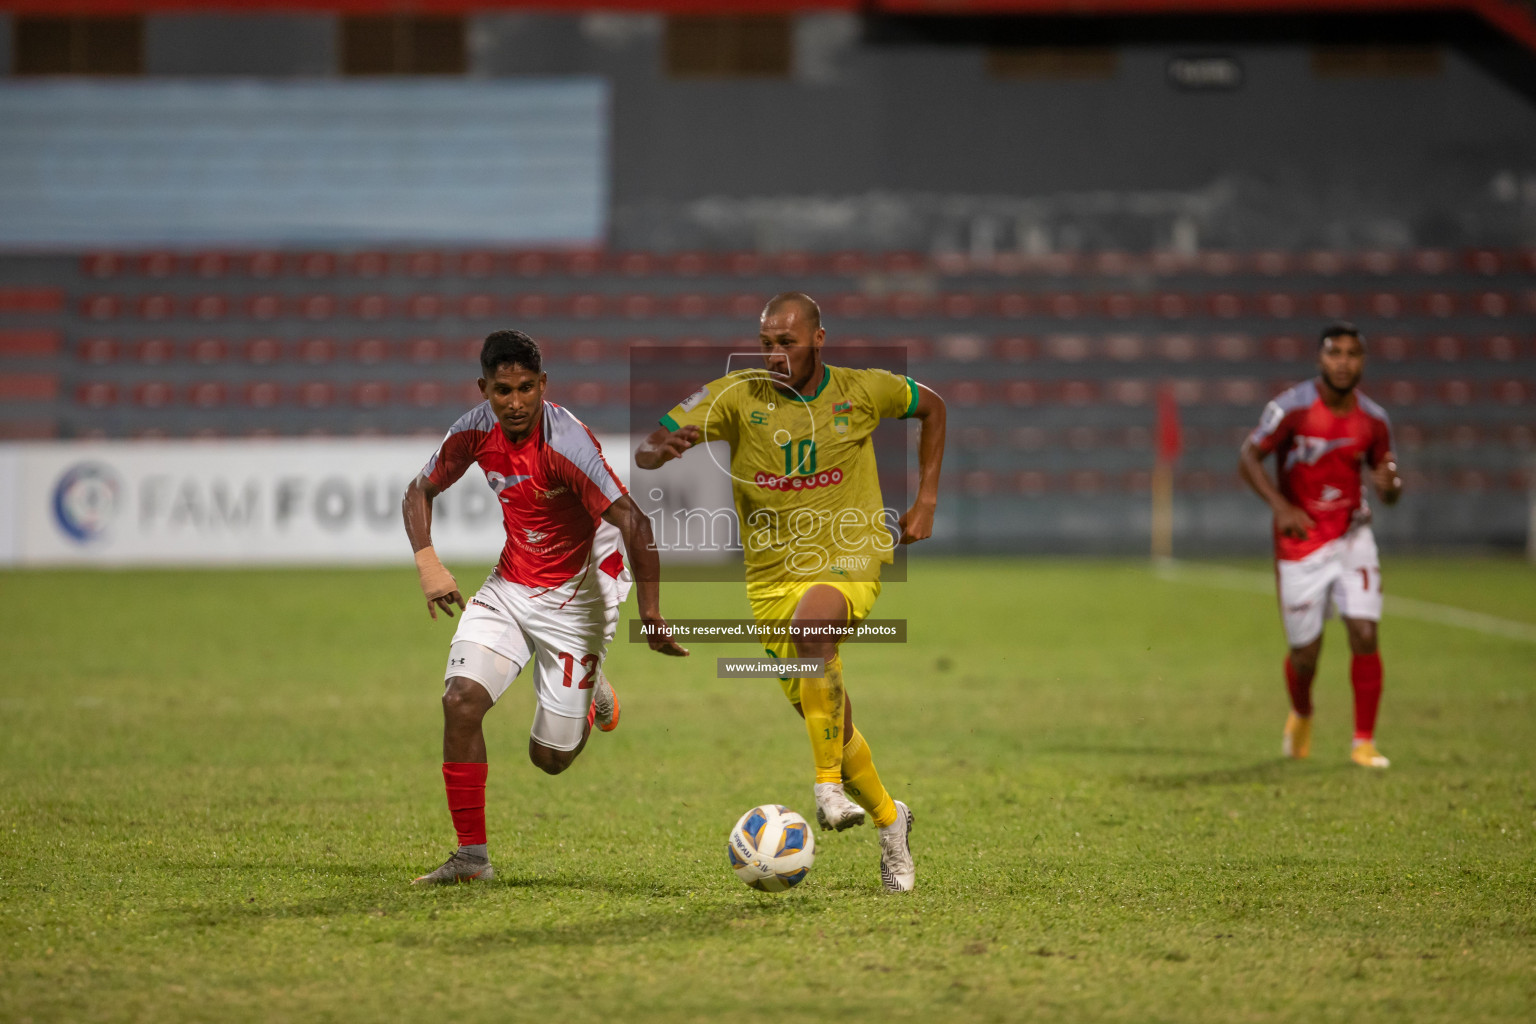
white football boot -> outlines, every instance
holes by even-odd
[[[817,807],[816,817],[821,829],[841,831],[864,824],[866,811],[848,797],[841,783],[817,783],[812,787]]]
[[[879,829],[881,849],[881,878],[884,891],[894,893],[911,891],[915,886],[915,864],[910,850],[909,837],[914,821],[914,816],[908,806],[899,800],[894,801],[898,817],[891,825]]]
[[[413,880],[412,884],[416,886],[439,885],[453,885],[461,882],[482,881],[489,881],[495,878],[495,872],[488,859],[475,857],[465,853],[461,850],[456,850],[440,867]]]

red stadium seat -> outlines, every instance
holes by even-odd
[[[858,319],[871,315],[876,312],[875,303],[870,297],[860,293],[843,293],[830,298],[826,304],[831,313],[837,318]]]
[[[75,400],[77,404],[92,408],[104,408],[115,404],[118,399],[118,388],[115,383],[102,381],[81,383],[76,389]]]
[[[915,292],[903,291],[890,296],[889,305],[892,314],[903,319],[914,319],[923,315],[928,309],[930,305],[928,297]]]
[[[76,351],[77,357],[81,362],[97,365],[104,365],[115,361],[120,356],[120,345],[115,339],[108,337],[95,337],[83,340],[77,347]]]
[[[187,390],[187,402],[194,407],[202,409],[209,409],[221,407],[226,403],[228,395],[228,386],[222,381],[205,381],[191,384]]]
[[[971,318],[985,313],[989,305],[985,297],[963,292],[942,294],[939,300],[939,308],[944,316],[958,319]]]
[[[1459,305],[1458,298],[1454,293],[1443,291],[1426,292],[1420,296],[1419,305],[1423,314],[1436,317],[1449,317],[1457,314]]]
[[[1504,260],[1502,254],[1496,250],[1484,249],[1473,249],[1463,254],[1463,261],[1466,269],[1474,273],[1490,276],[1496,275],[1502,272],[1504,268]]]
[[[172,340],[161,337],[154,337],[137,341],[134,346],[134,356],[137,361],[146,365],[159,365],[169,362],[175,358],[176,352],[176,344]]]
[[[642,252],[631,252],[620,255],[616,261],[619,272],[625,276],[632,277],[649,277],[656,273],[660,262],[653,254]]]
[[[1413,339],[1397,334],[1368,337],[1367,350],[1371,359],[1395,363],[1404,361],[1413,357],[1415,350]]]
[[[1146,470],[1132,470],[1121,474],[1114,484],[1123,492],[1137,494],[1148,493],[1151,489],[1151,473]]]
[[[1086,406],[1098,401],[1099,393],[1098,382],[1083,380],[1065,380],[1056,383],[1053,388],[1057,402],[1072,406]]]
[[[962,492],[971,497],[981,497],[990,496],[998,490],[998,479],[994,474],[984,470],[971,470],[962,474],[960,482],[960,488]]]
[[[1094,427],[1082,424],[1068,428],[1065,432],[1064,439],[1066,447],[1075,452],[1087,452],[1099,446],[1102,440],[1100,432]]]
[[[1152,299],[1152,308],[1156,316],[1167,319],[1177,319],[1185,317],[1191,314],[1195,306],[1189,296],[1170,292],[1155,294]]]
[[[327,293],[304,295],[297,300],[297,310],[304,319],[317,322],[329,320],[337,315],[340,305],[335,295]],[[366,297],[358,302],[366,301]]]
[[[866,273],[870,268],[869,260],[863,252],[849,250],[833,253],[830,259],[830,269],[833,274],[846,277],[856,276]]]
[[[724,314],[732,319],[755,321],[759,316],[766,303],[768,296],[755,293],[737,293],[730,296],[725,303]]]
[[[352,314],[359,319],[370,321],[375,321],[383,319],[391,315],[394,310],[394,301],[390,296],[376,293],[357,296],[352,300],[351,307]]]
[[[282,296],[274,294],[256,294],[248,297],[245,302],[245,313],[248,318],[255,321],[268,321],[276,319],[282,315],[284,304]]]
[[[1292,271],[1292,259],[1290,253],[1282,250],[1267,250],[1254,253],[1252,259],[1254,270],[1266,276],[1275,277],[1284,276]]]
[[[1117,319],[1125,319],[1139,315],[1142,311],[1142,299],[1134,293],[1117,292],[1105,294],[1101,300],[1104,312],[1107,316]]]
[[[1467,405],[1474,401],[1478,390],[1475,382],[1464,379],[1447,379],[1438,382],[1437,391],[1439,398],[1447,404],[1459,406]]]
[[[1060,319],[1072,319],[1092,314],[1090,297],[1069,293],[1053,293],[1042,297],[1043,312],[1047,315]]]
[[[57,331],[45,329],[0,329],[0,358],[8,357],[15,358],[52,356],[58,352],[61,346],[61,335]]]
[[[1279,319],[1288,319],[1297,315],[1300,311],[1301,305],[1295,296],[1284,292],[1273,292],[1262,295],[1259,300],[1259,307],[1268,316]]]
[[[282,358],[284,347],[282,342],[277,339],[268,337],[259,337],[245,342],[243,348],[243,358],[248,362],[254,365],[264,365],[274,363]]]
[[[1532,382],[1518,379],[1502,379],[1491,382],[1490,391],[1493,398],[1500,403],[1513,406],[1523,406],[1530,402],[1532,397]]]
[[[1525,423],[1518,423],[1507,426],[1504,431],[1504,439],[1506,443],[1513,447],[1523,450],[1529,450],[1536,447],[1536,425]]]
[[[1266,357],[1280,362],[1291,363],[1297,362],[1309,356],[1314,346],[1307,341],[1295,335],[1280,335],[1267,338],[1263,345]]]
[[[1487,291],[1479,293],[1474,300],[1476,310],[1479,314],[1490,317],[1503,317],[1509,315],[1514,304],[1509,295],[1498,292]]]
[[[1394,273],[1398,270],[1402,262],[1398,254],[1390,250],[1369,250],[1359,254],[1358,261],[1360,268],[1366,272],[1382,276]]]
[[[550,260],[546,254],[539,252],[521,252],[513,255],[510,260],[512,272],[520,276],[529,277],[540,276],[550,271]]]
[[[435,251],[418,251],[405,255],[404,260],[404,270],[410,277],[419,279],[434,278],[441,276],[444,270],[445,262],[443,254]]]
[[[336,397],[336,385],[329,381],[308,381],[298,385],[295,392],[298,404],[308,408],[323,408],[333,404]]]
[[[444,344],[441,340],[431,337],[422,337],[409,340],[405,346],[406,357],[409,362],[420,365],[437,362],[443,358],[445,349]]]
[[[136,261],[136,271],[141,276],[152,278],[165,278],[173,275],[177,272],[178,259],[174,253],[161,251],[142,253]]]
[[[376,408],[384,406],[389,402],[391,389],[387,382],[379,381],[364,381],[353,384],[350,390],[351,404],[365,408]]]
[[[432,293],[423,293],[410,296],[404,303],[404,312],[409,318],[420,321],[441,319],[445,314],[448,305],[442,296]]]
[[[462,277],[474,279],[481,279],[489,277],[496,273],[498,265],[498,257],[494,252],[482,251],[473,251],[460,254],[458,261],[458,272]]]
[[[1243,269],[1243,258],[1238,254],[1222,251],[1207,251],[1199,253],[1196,259],[1196,264],[1202,273],[1214,276],[1229,276],[1238,272]]]
[[[281,275],[283,268],[283,258],[281,253],[270,251],[251,252],[245,259],[245,271],[251,277],[257,279],[269,279]]]
[[[132,390],[132,397],[135,404],[147,408],[161,408],[172,404],[175,399],[175,390],[170,383],[163,381],[146,381],[135,385]]]
[[[987,353],[987,341],[983,336],[969,333],[956,333],[940,336],[937,341],[937,350],[940,357],[953,362],[973,362],[985,357]]]
[[[323,364],[332,362],[337,356],[338,345],[336,341],[330,338],[320,337],[301,340],[296,347],[296,354],[299,361],[313,365]]]
[[[482,293],[463,295],[458,301],[458,313],[462,318],[474,320],[485,320],[495,317],[500,304],[498,299],[493,295]]]
[[[485,400],[474,379],[469,379],[457,385],[458,402],[468,405],[477,405]]]
[[[538,293],[523,293],[513,297],[510,302],[510,309],[513,315],[519,318],[540,318],[551,314],[553,304],[548,296]]]
[[[124,270],[124,260],[120,254],[113,252],[87,253],[81,260],[81,273],[85,276],[97,279],[108,279],[118,277]]]
[[[1313,303],[1316,315],[1321,318],[1335,320],[1344,319],[1350,316],[1352,311],[1349,296],[1341,292],[1326,292],[1313,295]]]
[[[14,373],[12,374],[0,374],[0,401],[51,401],[57,398],[60,380],[56,374],[48,373]]]
[[[1027,407],[1036,405],[1043,399],[1042,390],[1038,382],[1032,380],[1016,379],[1005,382],[1002,389],[1002,397],[1007,404],[1017,407]],[[944,393],[941,388],[940,393]]]
[[[353,253],[349,259],[347,268],[350,275],[358,278],[371,279],[387,276],[390,271],[391,258],[387,253],[373,251]]]
[[[581,293],[571,297],[569,307],[570,315],[579,319],[592,319],[604,315],[606,304],[604,296],[597,293]]]
[[[325,252],[313,252],[303,254],[298,257],[298,270],[300,275],[311,280],[330,278],[337,272],[337,259],[333,253]]]
[[[992,431],[985,426],[970,426],[962,428],[955,437],[961,448],[973,450],[985,450],[991,448],[994,442]]]
[[[1476,469],[1457,469],[1450,474],[1450,482],[1453,490],[1464,493],[1478,494],[1483,493],[1491,489],[1492,479],[1488,472]]]
[[[1093,495],[1105,491],[1107,481],[1106,476],[1102,471],[1083,469],[1071,471],[1067,476],[1067,490],[1074,495]]]
[[[1149,381],[1137,378],[1122,378],[1106,381],[1104,389],[1105,398],[1118,404],[1129,406],[1138,406],[1147,404],[1152,396],[1152,387]]]
[[[80,301],[80,315],[90,320],[103,321],[115,319],[121,315],[122,304],[119,296],[106,294],[88,295]],[[5,303],[0,302],[0,311],[10,311]]]
[[[1400,450],[1417,451],[1423,448],[1425,439],[1423,429],[1416,425],[1411,424],[1396,424],[1393,429],[1394,443]]]
[[[1014,493],[1022,496],[1031,497],[1042,495],[1049,491],[1051,483],[1048,474],[1038,470],[1023,470],[1013,473],[1010,482],[1011,488]]]
[[[174,316],[176,309],[176,302],[174,297],[167,294],[156,293],[142,296],[137,300],[137,313],[140,318],[147,321],[160,321],[169,319]]]
[[[1092,356],[1093,344],[1089,336],[1082,334],[1053,334],[1046,337],[1043,345],[1045,353],[1052,359],[1067,362],[1081,362]]]
[[[1400,317],[1404,314],[1405,306],[1401,296],[1391,292],[1372,292],[1365,296],[1362,301],[1364,309],[1373,317],[1384,319],[1394,319]]]
[[[434,407],[443,404],[446,394],[446,388],[438,381],[417,381],[410,384],[406,390],[407,401],[414,406],[422,408]]]
[[[926,258],[919,252],[898,250],[884,253],[880,258],[879,263],[881,269],[886,273],[909,274],[920,273],[926,269]]]
[[[280,383],[269,381],[247,382],[242,389],[242,401],[247,405],[254,408],[271,408],[277,405],[282,400],[283,388]]]
[[[1198,404],[1204,400],[1206,387],[1204,381],[1192,378],[1176,378],[1169,381],[1168,385],[1176,402],[1182,406],[1192,406]]]
[[[1093,255],[1091,263],[1091,272],[1098,275],[1109,276],[1124,276],[1136,270],[1138,265],[1138,258],[1131,253],[1121,250],[1104,250]]]
[[[45,440],[57,437],[59,432],[58,424],[51,420],[37,419],[28,419],[20,420],[8,419],[0,423],[0,440],[12,441]]]
[[[1157,336],[1154,342],[1154,350],[1159,357],[1174,362],[1187,362],[1198,358],[1201,353],[1201,341],[1196,335],[1185,333],[1165,333]]]
[[[589,277],[602,271],[603,261],[601,256],[598,252],[584,250],[566,254],[563,263],[563,268],[566,274],[575,277]]]
[[[1209,347],[1213,355],[1223,360],[1231,362],[1245,362],[1253,359],[1258,347],[1252,338],[1243,334],[1218,334],[1209,339]]]
[[[1231,292],[1208,293],[1204,298],[1204,304],[1209,316],[1226,319],[1231,319],[1243,316],[1245,312],[1244,296]]]
[[[222,295],[211,294],[192,297],[186,304],[186,312],[195,319],[206,321],[220,320],[228,315],[230,307],[229,299]]]
[[[1494,335],[1483,340],[1482,350],[1485,357],[1491,360],[1502,362],[1507,362],[1521,357],[1522,350],[1526,347],[1517,339],[1509,335]]]
[[[365,365],[373,365],[384,362],[390,358],[393,346],[391,342],[386,339],[373,337],[361,339],[353,343],[351,350],[351,357],[354,362]]]
[[[711,307],[710,297],[701,293],[687,293],[676,296],[671,302],[672,311],[675,315],[688,319],[699,319],[709,315]]]
[[[1428,339],[1425,346],[1429,356],[1437,361],[1451,363],[1462,361],[1466,353],[1467,345],[1464,339],[1451,334],[1441,334]]]
[[[1038,348],[1034,339],[1026,336],[1006,336],[997,339],[994,346],[995,359],[1013,362],[1027,362],[1037,357]]]
[[[223,279],[230,272],[231,261],[227,253],[211,251],[194,254],[191,258],[191,269],[194,276],[206,280]]]
[[[671,258],[670,267],[672,274],[683,277],[696,277],[701,276],[709,272],[712,260],[710,254],[699,252],[684,252],[677,254]]]
[[[1245,406],[1261,406],[1268,396],[1264,394],[1257,379],[1244,377],[1218,380],[1214,384],[1217,400],[1230,405]]]
[[[579,364],[588,365],[599,362],[604,358],[606,347],[602,339],[591,337],[584,337],[571,340],[569,346],[569,358]]]
[[[1410,262],[1413,270],[1422,274],[1433,275],[1445,273],[1451,270],[1455,264],[1453,254],[1444,250],[1421,250],[1411,255]]]
[[[191,361],[197,364],[206,365],[222,362],[228,358],[229,350],[228,343],[221,338],[211,337],[194,339],[187,347],[187,354]]]
[[[949,405],[964,408],[976,407],[984,403],[987,397],[987,387],[984,382],[977,380],[955,380],[945,383],[939,392]]]
[[[628,319],[649,319],[655,316],[660,312],[659,305],[652,295],[644,293],[624,295],[618,301],[618,308],[621,315]]]
[[[1302,259],[1302,265],[1306,272],[1323,276],[1336,276],[1344,272],[1348,268],[1349,260],[1344,254],[1331,250],[1315,250],[1305,254]]]

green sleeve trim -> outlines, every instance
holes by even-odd
[[[902,413],[900,418],[909,418],[915,411],[919,403],[919,390],[915,381],[909,377],[905,378],[910,394],[909,404],[906,410]]]
[[[665,414],[660,418],[659,423],[669,431],[676,432],[679,428],[677,422],[672,418],[670,414]]]

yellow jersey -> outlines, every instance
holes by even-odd
[[[673,432],[690,424],[701,430],[701,441],[728,441],[733,495],[739,519],[748,582],[878,581],[881,564],[892,562],[893,530],[901,511],[884,509],[871,436],[881,419],[910,417],[918,405],[918,387],[910,378],[881,369],[857,369],[824,365],[822,380],[813,395],[803,396],[775,388],[763,368],[744,369],[709,382],[662,417],[660,423]]]

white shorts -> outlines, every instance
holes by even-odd
[[[497,702],[528,663],[532,661],[536,710],[531,735],[542,745],[561,750],[575,749],[584,734],[587,713],[608,647],[616,632],[621,606],[631,587],[629,571],[610,562],[606,571],[601,567],[613,552],[599,552],[595,546],[593,559],[585,571],[556,588],[534,588],[507,581],[493,573],[470,601],[459,622],[451,644],[445,680],[460,677],[476,680]]]
[[[1345,618],[1379,621],[1381,617],[1382,597],[1378,550],[1369,526],[1358,526],[1299,560],[1278,560],[1276,564],[1279,599],[1287,640],[1290,647],[1297,648],[1309,644],[1321,634],[1325,620],[1336,612]]]

